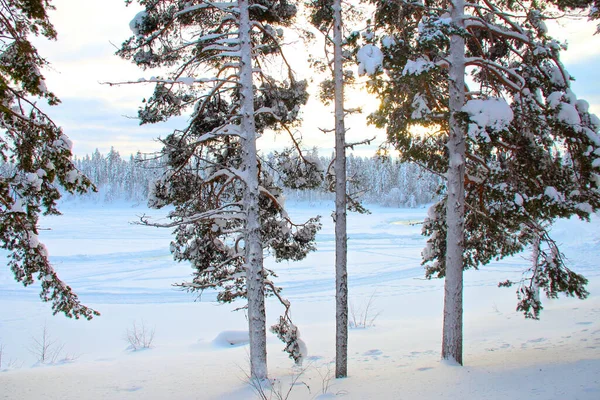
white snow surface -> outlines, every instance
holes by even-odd
[[[576,107],[579,112],[584,113],[588,113],[589,111],[589,104],[586,100],[582,99],[578,99],[576,103]]]
[[[561,102],[559,108],[558,119],[568,125],[581,125],[581,119],[579,114],[575,106],[571,104],[565,102]]]
[[[416,60],[408,60],[403,70],[402,74],[403,76],[410,75],[419,75],[422,73],[426,72],[435,67],[435,64],[424,58],[419,58]]]
[[[524,200],[522,196],[520,194],[516,193],[514,197],[514,201],[518,206],[522,206],[524,202]]]
[[[362,76],[366,74],[369,75],[374,75],[377,71],[382,65],[383,61],[383,54],[381,50],[375,45],[367,44],[360,49],[357,53],[358,69],[358,74]]]
[[[553,109],[557,108],[561,103],[563,98],[564,92],[559,91],[555,91],[548,95],[546,100],[549,107]]]
[[[484,128],[489,127],[494,130],[500,130],[504,129],[509,125],[513,118],[513,113],[509,105],[504,99],[498,98],[491,98],[489,99],[475,99],[467,101],[462,110],[468,114],[471,121],[475,122],[479,127]]]
[[[421,94],[417,93],[414,98],[412,103],[413,111],[410,118],[416,119],[425,118],[431,111],[428,106],[426,98]]]
[[[216,346],[220,346],[224,347],[245,345],[249,343],[249,334],[247,330],[242,330],[238,331],[224,331],[218,334],[216,338],[211,342]]]
[[[560,194],[555,187],[549,186],[550,187],[546,187],[544,194],[551,199],[556,202],[562,202],[563,200],[562,196]]]
[[[195,82],[195,78],[193,77],[181,77],[177,79],[177,81],[189,86],[193,85]]]
[[[23,205],[21,200],[17,198],[13,204],[12,204],[10,209],[9,212],[16,213],[22,213],[24,212]]]
[[[593,114],[590,114],[590,118],[591,124],[596,130],[600,130],[600,119],[597,115]]]
[[[383,47],[388,48],[392,47],[392,46],[396,45],[396,41],[394,37],[390,35],[387,35],[383,37],[381,41]]]
[[[144,18],[146,18],[148,14],[145,10],[138,12],[130,22],[129,26],[131,31],[137,36],[140,35],[140,27],[142,26]]]
[[[499,131],[507,128],[513,119],[514,115],[509,105],[504,99],[498,98],[490,98],[488,99],[475,99],[467,101],[461,110],[468,114],[470,119],[473,123],[469,124],[468,131],[469,136],[475,138],[478,136],[482,137],[487,142],[491,141],[485,128]]]
[[[557,66],[553,66],[549,71],[550,79],[552,82],[558,86],[564,86],[566,85],[565,80],[569,82],[570,76],[567,71],[565,71],[563,67],[562,69]]]
[[[528,400],[533,398],[596,400],[600,398],[600,250],[600,217],[593,216],[590,224],[575,219],[559,221],[552,229],[553,236],[562,246],[572,269],[588,277],[590,296],[586,301],[571,299],[545,300],[540,321],[525,320],[516,310],[515,289],[497,288],[498,281],[519,279],[530,263],[528,252],[465,273],[464,368],[439,362],[444,281],[424,279],[419,254],[426,245],[418,224],[427,216],[427,208],[405,209],[370,207],[372,215],[348,215],[349,281],[350,300],[357,319],[372,295],[373,327],[349,330],[349,378],[331,381],[323,394],[323,376],[333,370],[335,339],[334,262],[334,228],[330,217],[333,204],[289,204],[291,218],[300,221],[316,214],[323,215],[324,226],[317,237],[318,251],[297,263],[276,263],[268,257],[265,265],[278,271],[277,281],[292,304],[292,316],[309,351],[301,370],[293,366],[275,335],[268,333],[268,359],[272,390],[287,392],[295,375],[302,374],[290,392],[290,399],[336,398],[351,399],[497,399]],[[0,266],[0,344],[3,350],[0,377],[0,399],[259,399],[248,382],[247,322],[243,311],[232,312],[244,304],[217,305],[213,292],[205,292],[198,303],[195,295],[175,290],[170,284],[188,279],[192,268],[186,263],[174,263],[169,252],[170,231],[129,224],[144,212],[159,219],[166,214],[140,207],[66,203],[63,216],[42,217],[40,239],[46,245],[57,273],[78,293],[82,301],[103,313],[91,321],[78,321],[51,315],[50,306],[39,302],[38,287],[24,288],[15,282],[3,259]],[[39,365],[29,349],[34,338],[39,338],[44,324],[53,339],[65,345],[55,364]],[[150,350],[131,352],[124,338],[134,321],[156,331]],[[267,302],[267,324],[275,323],[282,308],[271,298]]]

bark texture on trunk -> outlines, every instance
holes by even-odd
[[[534,295],[533,299],[538,302],[540,301],[540,289],[538,284],[539,268],[540,249],[541,239],[537,233],[533,240],[532,251],[532,268],[533,270],[531,286],[533,291],[533,295]]]
[[[442,358],[463,365],[462,353],[463,331],[463,264],[464,242],[464,203],[465,199],[464,186],[465,162],[465,124],[457,117],[465,103],[465,43],[463,38],[457,35],[452,35],[450,46],[449,96],[450,120],[450,129],[448,142],[449,164],[447,175],[448,182],[447,213],[446,267],[442,350]],[[464,26],[464,0],[454,0],[451,15],[453,24],[460,27]]]
[[[245,248],[248,305],[248,314],[250,349],[251,379],[267,379],[266,324],[264,290],[263,253],[258,203],[259,197],[258,172],[255,123],[254,118],[254,103],[250,33],[251,29],[248,10],[248,0],[239,0],[240,19],[239,32],[241,57],[240,62],[241,127],[242,133],[243,168],[247,187],[244,192],[243,201],[246,214],[246,225]]]
[[[342,31],[341,0],[334,0],[333,8],[334,12],[334,72],[335,94],[335,162],[334,166],[335,174],[335,190],[336,194],[335,209],[336,263],[335,267],[336,275],[336,369],[335,374],[336,378],[342,378],[347,376],[348,330],[348,295],[347,272],[346,191],[346,173],[345,134],[343,100],[343,84]]]

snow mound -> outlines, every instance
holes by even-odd
[[[224,347],[241,346],[249,344],[249,331],[223,331],[212,341],[213,345],[220,347]]]

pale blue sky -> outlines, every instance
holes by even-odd
[[[124,156],[140,151],[151,152],[161,148],[155,138],[168,134],[173,128],[184,126],[185,119],[181,118],[165,124],[139,127],[137,121],[125,117],[135,115],[142,98],[151,94],[153,85],[130,85],[111,87],[100,83],[132,80],[157,74],[152,71],[143,71],[114,55],[117,46],[132,34],[128,23],[139,10],[139,6],[125,7],[123,0],[53,0],[57,10],[51,13],[51,18],[58,32],[58,42],[37,40],[38,51],[52,64],[51,69],[43,72],[47,81],[47,86],[59,96],[63,102],[60,106],[52,108],[51,114],[57,123],[61,125],[74,142],[74,153],[79,156],[92,153],[97,147],[104,154],[113,146]],[[591,111],[600,115],[600,35],[593,36],[595,25],[591,23],[577,22],[558,27],[549,24],[551,34],[569,41],[570,49],[562,58],[569,71],[577,79],[572,88],[579,98],[585,98],[591,105]],[[333,147],[333,135],[324,135],[318,128],[332,128],[333,118],[328,110],[313,96],[304,111],[304,123],[301,129],[306,145],[319,147],[321,154],[330,154]],[[360,155],[372,155],[385,135],[364,124],[364,115],[351,118],[348,122],[348,141],[357,141],[378,134],[379,141],[371,146],[363,146],[357,150]],[[261,140],[261,148],[268,150],[286,145],[282,138],[266,137]],[[357,105],[370,96],[361,93],[349,100]],[[374,106],[375,100],[371,99],[365,107],[367,111]],[[308,71],[297,71],[306,75]]]

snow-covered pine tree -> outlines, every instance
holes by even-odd
[[[105,194],[106,200],[109,201],[118,198],[123,195],[123,189],[125,185],[125,181],[120,178],[124,175],[123,167],[124,169],[123,161],[118,151],[116,151],[112,145],[109,152],[106,156],[106,174],[108,181],[108,189]]]
[[[570,88],[571,78],[560,61],[560,52],[564,46],[549,36],[544,20],[559,13],[551,2],[529,1],[520,2],[487,0],[471,3],[459,1],[374,1],[376,8],[375,26],[384,56],[383,65],[385,72],[371,87],[381,100],[380,109],[370,117],[372,123],[386,128],[389,140],[405,160],[410,160],[447,179],[441,190],[443,199],[431,208],[423,230],[430,237],[423,253],[427,276],[446,277],[446,288],[443,357],[462,364],[462,269],[476,268],[489,262],[521,251],[538,237],[549,247],[543,262],[520,283],[518,308],[531,317],[537,317],[542,305],[534,299],[533,280],[550,297],[557,297],[559,293],[586,298],[585,278],[568,269],[545,227],[557,218],[575,215],[585,219],[600,206],[600,120],[589,112],[587,102],[577,98]],[[414,133],[417,126],[426,128],[422,134]],[[465,82],[465,68],[470,77]],[[464,220],[460,209],[464,206]]]
[[[96,149],[91,158],[88,154],[82,158],[73,157],[74,164],[83,174],[96,180],[94,182],[97,191],[76,197],[95,202],[111,202],[119,200],[127,200],[133,203],[147,202],[150,184],[163,174],[165,169],[159,157],[154,154],[143,154],[139,152],[135,155],[130,155],[129,160],[121,159],[119,153],[114,149],[105,156]],[[72,196],[63,190],[62,194],[67,202]]]
[[[40,299],[52,303],[53,314],[62,313],[68,317],[91,319],[98,312],[83,305],[70,287],[59,278],[49,261],[47,249],[38,239],[38,223],[40,213],[58,215],[57,201],[61,198],[59,187],[63,187],[67,192],[81,194],[93,188],[91,181],[77,170],[71,160],[71,141],[64,133],[40,107],[36,101],[45,101],[51,106],[59,103],[59,99],[47,89],[41,70],[49,63],[37,51],[30,40],[31,35],[44,37],[51,40],[56,39],[56,32],[46,12],[53,7],[45,0],[5,0],[0,3],[0,99],[0,164],[4,164],[0,171],[0,247],[9,251],[9,265],[17,281],[27,286],[38,280],[41,286]]]
[[[287,130],[298,120],[300,107],[307,100],[306,83],[295,79],[290,66],[281,52],[282,29],[293,21],[297,6],[284,0],[270,0],[210,2],[201,0],[190,1],[140,0],[145,10],[139,13],[130,24],[135,35],[124,43],[118,54],[144,68],[163,67],[170,69],[166,76],[150,79],[157,84],[153,95],[138,112],[142,124],[162,121],[193,108],[188,126],[162,139],[167,172],[154,186],[149,203],[154,208],[173,204],[174,210],[169,213],[170,223],[156,224],[145,218],[143,222],[150,225],[175,227],[171,249],[176,261],[190,261],[195,269],[193,281],[178,285],[190,291],[218,289],[218,300],[226,303],[246,297],[249,324],[251,377],[257,379],[267,378],[266,352],[265,295],[277,295],[287,310],[272,329],[286,344],[286,349],[297,362],[303,357],[297,331],[289,316],[289,302],[281,297],[280,290],[273,282],[274,272],[263,268],[263,250],[271,252],[277,260],[300,260],[315,248],[314,236],[320,227],[317,217],[300,225],[294,224],[284,210],[282,192],[257,153],[256,140],[266,129]],[[306,162],[302,154],[285,152],[278,160],[278,171],[297,187],[317,186],[323,178],[315,163]],[[268,67],[273,64],[285,71],[284,82],[268,75]]]

